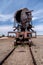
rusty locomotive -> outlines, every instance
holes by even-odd
[[[14,32],[17,28],[16,37],[16,44],[19,44],[24,43],[22,44],[27,43],[28,45],[31,41],[32,33],[34,30],[32,28],[32,11],[34,10],[29,10],[28,8],[24,8],[22,9],[21,9],[17,11],[16,12],[14,16],[14,20],[17,22],[18,26],[16,27],[14,27]]]

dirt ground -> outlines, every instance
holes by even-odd
[[[24,46],[18,46],[15,50],[6,61],[5,61],[3,65],[34,65],[32,60],[31,55],[29,49],[29,47],[28,46],[22,47]]]
[[[37,36],[37,38],[32,38],[32,40],[35,46],[32,46],[31,49],[32,51],[37,64],[38,65],[43,65],[43,36]]]
[[[0,38],[0,62],[4,59],[9,52],[13,49],[14,43],[13,44],[14,41],[13,40],[15,39],[11,38],[3,37],[4,38]]]
[[[31,47],[31,50],[32,50],[34,57],[35,58],[37,65],[43,65],[43,36],[37,36],[37,38],[32,38],[32,42],[33,42],[33,44],[36,45]],[[14,48],[14,38],[0,38],[0,63],[3,59]],[[28,56],[26,56],[27,55],[27,52],[25,53],[23,52],[22,53],[19,52],[18,54],[17,51],[19,50],[17,49],[16,53],[14,52],[11,56],[13,56],[13,58],[10,57],[10,58],[8,58],[9,61],[10,59],[13,60],[13,59],[16,61],[20,62],[19,61],[21,62],[21,60],[18,60],[20,58],[21,59],[22,58],[22,62],[24,59],[25,58],[25,61],[23,63],[25,63],[26,62],[27,63],[28,61],[26,61],[26,57],[28,57]],[[5,64],[2,65],[8,65],[11,63],[14,65],[13,63],[14,63],[14,61],[11,62],[11,61],[9,62],[6,60]],[[23,49],[22,50],[26,51],[26,49],[25,50]],[[16,57],[16,59],[14,59],[14,57]],[[24,65],[28,65],[28,64],[24,64]],[[14,53],[15,53],[15,56],[14,56]],[[23,56],[22,56],[22,53],[23,53]],[[20,54],[20,57],[19,57],[19,54]],[[15,62],[15,65],[16,65],[16,62]],[[17,58],[18,57],[18,59]],[[25,57],[23,58],[23,57]],[[19,65],[19,63],[18,64]],[[21,64],[22,65],[22,63]],[[26,54],[26,55],[25,54]],[[17,56],[18,55],[18,56]],[[22,56],[22,57],[21,56]]]

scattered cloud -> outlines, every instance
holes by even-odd
[[[13,26],[7,26],[9,25],[5,26],[0,26],[0,35],[4,34],[7,35],[9,31],[13,31]]]
[[[7,15],[4,14],[0,14],[0,21],[5,22],[9,20],[14,21],[14,14],[5,14]]]
[[[33,12],[32,16],[33,15],[32,21],[33,20],[41,20],[39,19],[43,20],[43,9],[39,9],[41,10],[38,10],[34,12]]]
[[[14,22],[14,13],[12,13],[21,8],[24,8],[25,7],[29,8],[30,10],[33,9],[34,11],[32,12],[32,15],[33,17],[32,20],[33,20],[33,23],[35,21],[35,25],[37,25],[35,27],[34,30],[36,30],[38,34],[43,34],[43,7],[42,7],[43,6],[43,1],[36,0],[33,2],[33,0],[30,2],[30,0],[22,0],[20,1],[20,0],[0,0],[0,22],[2,22],[0,23],[0,32],[1,34],[7,34],[8,31],[12,31],[13,29],[12,25],[10,25],[11,23],[7,25],[7,23],[11,21],[11,22]],[[1,25],[1,23],[3,23],[3,26]],[[5,25],[4,23],[6,23]],[[18,2],[18,5],[17,2]],[[33,3],[31,4],[31,3]],[[19,1],[19,2],[18,1]],[[35,5],[35,6],[34,6]],[[8,21],[8,22],[7,22]],[[37,24],[36,23],[37,23]],[[16,25],[16,24],[15,24]],[[33,24],[34,25],[34,24]],[[7,25],[7,26],[6,25]],[[9,25],[9,26],[8,26]]]
[[[36,31],[43,31],[43,25],[41,23],[40,25],[36,25],[35,28]]]
[[[43,24],[38,24],[40,25],[36,25],[33,29],[37,32],[38,35],[43,35]]]

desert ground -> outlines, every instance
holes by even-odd
[[[14,43],[13,44],[14,40],[13,38],[3,37],[1,38],[0,39],[0,63],[8,53],[13,49]]]
[[[35,59],[37,64],[38,65],[43,65],[43,36],[37,36],[37,38],[32,38],[33,43],[37,46],[32,46],[31,48]]]
[[[28,49],[28,46],[22,47],[18,46],[20,47],[16,48],[16,49],[10,56],[3,64],[4,65],[30,65],[31,62],[31,65],[32,65],[32,60],[30,56],[31,56]],[[37,65],[43,65],[43,36],[37,36],[37,38],[32,38],[32,41],[34,45],[30,47],[32,48],[31,49],[35,59]],[[13,38],[3,37],[5,38],[0,38],[0,62],[4,59],[9,52],[14,48],[14,38]],[[23,52],[20,52],[21,51]],[[29,61],[29,59],[30,59],[30,60]]]

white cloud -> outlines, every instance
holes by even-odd
[[[13,18],[12,16],[11,21],[14,22],[14,17]]]
[[[3,14],[0,14],[0,21],[5,22],[9,20],[14,21],[13,18],[14,20],[14,15],[12,14],[5,14],[7,15]]]
[[[37,32],[38,35],[43,35],[43,24],[40,24],[35,26],[34,27],[33,29]]]
[[[36,25],[35,28],[36,31],[43,31],[43,25],[39,24],[41,25]]]
[[[41,10],[34,11],[33,14],[33,15],[37,16],[35,15],[38,14],[43,13],[43,9],[39,9]]]
[[[41,10],[38,10],[34,12],[33,12],[32,16],[33,15],[32,21],[33,20],[38,20],[43,19],[43,9],[39,9]]]
[[[6,15],[4,14],[0,14],[0,21],[5,22],[9,20],[11,20],[13,23],[14,19],[14,17],[13,19],[14,15],[15,14],[6,14]],[[43,21],[43,10],[37,10],[39,11],[33,12],[33,19],[31,20],[37,20],[38,18],[39,21]],[[12,31],[13,30],[12,26],[0,26],[0,34],[7,34],[8,31]],[[36,25],[34,29],[37,33],[37,34],[41,34],[42,33],[43,35],[42,31],[43,33],[43,22],[42,24]]]
[[[8,35],[8,32],[13,31],[15,28],[14,29],[12,25],[9,26],[9,25],[5,26],[0,26],[0,35],[5,34],[3,35]],[[14,35],[16,34],[11,34]],[[17,30],[16,31],[17,33]]]
[[[0,14],[0,21],[4,22],[3,21],[5,22],[9,20],[13,22],[14,22],[14,13],[10,14],[5,14],[7,15],[3,14]],[[32,15],[33,16],[32,20],[41,20],[39,19],[43,20],[43,9],[35,11],[34,11]]]
[[[7,26],[9,25],[5,26],[0,26],[0,34],[2,35],[3,34],[7,35],[8,33],[8,31],[13,31],[13,26]]]
[[[0,35],[4,34],[7,35],[9,31],[13,31],[13,26],[9,25],[11,26],[6,25],[8,26],[0,26]],[[33,28],[37,33],[39,35],[43,35],[43,25],[39,24],[41,25],[37,25]]]
[[[34,20],[38,19],[38,17],[33,17],[32,20]]]

